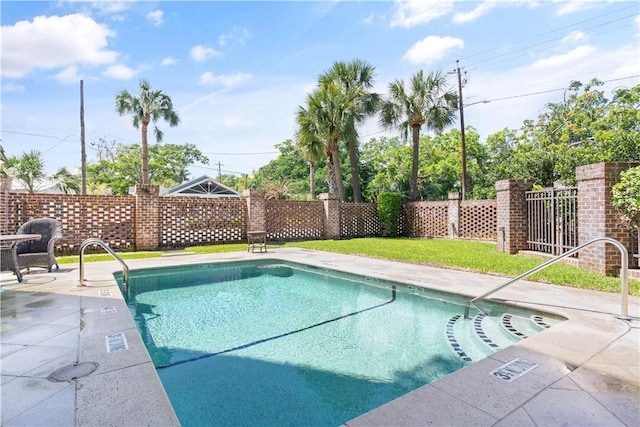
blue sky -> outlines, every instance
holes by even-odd
[[[453,72],[457,60],[467,79],[463,91],[466,125],[476,127],[482,139],[506,127],[518,129],[524,119],[534,119],[548,102],[560,101],[570,80],[587,81],[594,77],[607,82],[605,92],[619,86],[630,87],[640,82],[640,3],[633,1],[505,1],[413,0],[409,1],[232,1],[149,1],[119,2],[60,1],[56,2],[4,1],[0,4],[2,29],[1,60],[1,134],[3,147],[9,156],[36,149],[43,153],[50,173],[63,166],[76,170],[80,165],[80,80],[84,80],[85,128],[89,162],[94,161],[96,153],[89,145],[101,138],[128,144],[139,142],[139,131],[132,127],[130,117],[120,117],[114,110],[116,92],[124,89],[137,94],[139,79],[145,79],[171,97],[182,121],[175,129],[160,121],[165,143],[193,143],[210,158],[210,164],[191,167],[192,176],[217,175],[219,161],[223,173],[250,173],[278,155],[274,145],[295,136],[295,112],[319,77],[336,60],[364,59],[376,68],[375,90],[384,96],[389,81],[409,78],[419,70]],[[383,132],[374,118],[360,126],[362,140],[394,133]],[[450,75],[452,85],[457,84],[454,73]]]

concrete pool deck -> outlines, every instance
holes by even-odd
[[[465,368],[388,403],[345,424],[349,426],[410,426],[414,425],[531,426],[546,425],[639,426],[640,420],[640,297],[629,297],[630,321],[620,320],[621,298],[619,293],[607,293],[522,281],[495,294],[493,299],[566,317],[565,321]],[[85,265],[86,286],[78,287],[78,264],[62,265],[60,271],[31,270],[20,284],[9,272],[2,272],[1,307],[1,348],[0,425],[5,426],[120,426],[161,425],[174,426],[179,424],[113,276],[121,267],[116,261],[89,263]],[[396,262],[290,248],[269,248],[268,254],[238,252],[206,255],[185,255],[126,261],[131,269],[210,262],[267,259],[292,261],[471,296],[475,296],[505,282],[505,278]],[[535,369],[511,382],[494,377],[489,372],[516,358],[523,358],[539,365]],[[60,367],[93,361],[99,367],[90,373],[60,383],[47,378]],[[126,350],[107,352],[106,336],[123,333],[129,346]]]

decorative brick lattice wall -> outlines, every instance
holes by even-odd
[[[7,203],[6,222],[3,217],[2,224],[7,223],[7,229],[2,232],[9,234],[14,233],[20,225],[31,219],[42,217],[52,218],[62,222],[64,233],[64,237],[56,242],[56,254],[69,254],[78,253],[79,247],[82,241],[90,237],[96,237],[102,239],[114,249],[120,251],[133,250],[135,243],[135,197],[129,196],[89,196],[54,194],[41,194],[9,193]],[[91,252],[92,248],[88,247],[85,252]]]
[[[404,236],[413,237],[446,237],[448,234],[448,202],[412,202],[403,204],[400,222],[400,234]]]
[[[340,203],[340,223],[341,237],[357,237],[378,236],[380,233],[379,221],[377,211],[377,205],[374,203]]]
[[[227,243],[238,243],[246,240],[247,212],[246,201],[242,199],[220,199],[189,197],[160,197],[160,246],[166,248],[208,244]]]
[[[461,201],[460,207],[459,228],[459,237],[463,239],[472,239],[495,240],[497,235],[497,207],[496,200],[476,200],[474,201]]]
[[[324,206],[322,202],[306,201],[265,200],[265,215],[267,236],[268,240],[277,241],[288,241],[314,239],[324,239]]]

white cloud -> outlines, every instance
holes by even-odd
[[[252,78],[251,74],[245,73],[239,73],[227,75],[220,75],[216,76],[211,72],[206,72],[201,75],[200,80],[200,84],[205,85],[215,84],[219,84],[227,87],[231,87],[248,80]]]
[[[486,13],[497,5],[497,2],[494,0],[486,0],[472,10],[468,12],[464,12],[456,13],[453,18],[453,22],[460,24],[462,23],[474,21]]]
[[[98,10],[104,14],[110,14],[122,12],[129,9],[133,3],[132,1],[128,0],[113,0],[109,1],[95,1],[90,3],[91,7]],[[75,0],[81,2],[85,0]]]
[[[166,57],[161,61],[161,65],[165,66],[169,66],[177,63],[179,61],[172,57]]]
[[[153,23],[153,25],[157,26],[161,26],[163,22],[163,11],[158,9],[158,10],[153,11],[149,12],[146,16],[147,19]]]
[[[109,67],[102,73],[104,76],[122,80],[128,80],[135,76],[136,72],[132,69],[124,65],[118,64]]]
[[[581,31],[573,31],[563,38],[562,41],[566,43],[571,42],[586,40],[590,37],[585,33]]]
[[[375,18],[375,14],[373,13],[370,14],[361,21],[365,24],[370,24],[374,23]]]
[[[1,50],[2,62],[1,71],[3,76],[12,77],[23,77],[36,69],[50,69],[61,68],[79,64],[96,65],[110,64],[116,61],[118,53],[108,49],[108,39],[116,34],[106,26],[98,23],[91,18],[80,14],[63,16],[39,16],[30,21],[20,21],[11,26],[2,26],[1,31]]]
[[[249,30],[243,27],[234,26],[230,32],[220,35],[218,39],[218,45],[222,46],[226,45],[228,41],[234,40],[240,44],[244,44],[248,39],[252,38],[252,35]]]
[[[55,80],[60,83],[67,84],[71,84],[79,82],[79,80],[83,78],[79,75],[77,66],[70,66],[61,71],[55,75]]]
[[[568,65],[573,65],[577,64],[579,60],[589,56],[595,51],[595,47],[588,45],[584,45],[575,48],[564,54],[553,55],[547,58],[541,59],[531,64],[528,68],[532,70],[551,69],[562,67]]]
[[[192,59],[198,62],[203,62],[212,57],[221,56],[222,53],[211,48],[201,45],[196,45],[190,50],[190,55]]]
[[[593,0],[556,0],[554,1],[560,5],[556,13],[557,16],[561,16],[580,11],[588,9],[595,6],[596,2]]]
[[[451,37],[427,36],[422,40],[417,42],[403,55],[402,59],[414,64],[428,64],[441,59],[452,49],[465,47],[462,39]]]
[[[3,92],[14,93],[24,93],[26,89],[24,85],[19,85],[13,82],[9,82],[3,85],[2,86],[2,90]]]
[[[238,116],[226,116],[216,121],[221,126],[227,128],[235,128],[243,126],[249,126],[253,123],[249,120],[245,120]]]
[[[396,0],[396,10],[391,22],[391,27],[398,26],[408,28],[421,24],[427,23],[449,13],[453,8],[455,0],[439,0],[435,1],[415,0]]]

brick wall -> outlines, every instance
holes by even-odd
[[[318,201],[307,202],[303,201],[277,200],[265,200],[265,219],[267,235],[267,240],[278,241],[313,240],[324,238],[324,210],[323,203]]]
[[[159,197],[160,209],[160,247],[167,248],[226,243],[237,243],[246,241],[247,219],[247,208],[246,201],[241,199],[225,199],[184,196],[176,197]]]
[[[631,247],[631,232],[623,226],[616,208],[612,204],[612,196],[611,189],[619,180],[620,172],[637,165],[633,163],[599,163],[576,168],[576,176],[578,183],[578,242],[582,244],[599,237],[609,237],[618,240],[630,251]],[[612,245],[601,242],[585,248],[578,254],[581,266],[586,269],[608,275],[618,275],[621,263],[619,250]]]
[[[135,246],[135,196],[109,196],[46,194],[8,193],[3,204],[7,206],[6,211],[2,210],[2,234],[13,234],[21,224],[35,218],[44,217],[56,219],[62,223],[64,230],[64,237],[56,242],[56,254],[71,254],[78,253],[79,247],[83,240],[90,237],[96,237],[102,239],[114,249],[120,251],[133,250]],[[87,252],[92,250],[88,247]]]
[[[340,203],[340,231],[341,237],[345,238],[379,236],[380,232],[379,220],[377,210],[377,204],[373,203]]]
[[[533,184],[526,180],[502,180],[496,182],[495,186],[497,195],[496,202],[496,223],[498,250],[513,254],[526,249],[527,229],[527,210],[525,192],[531,190]]]

